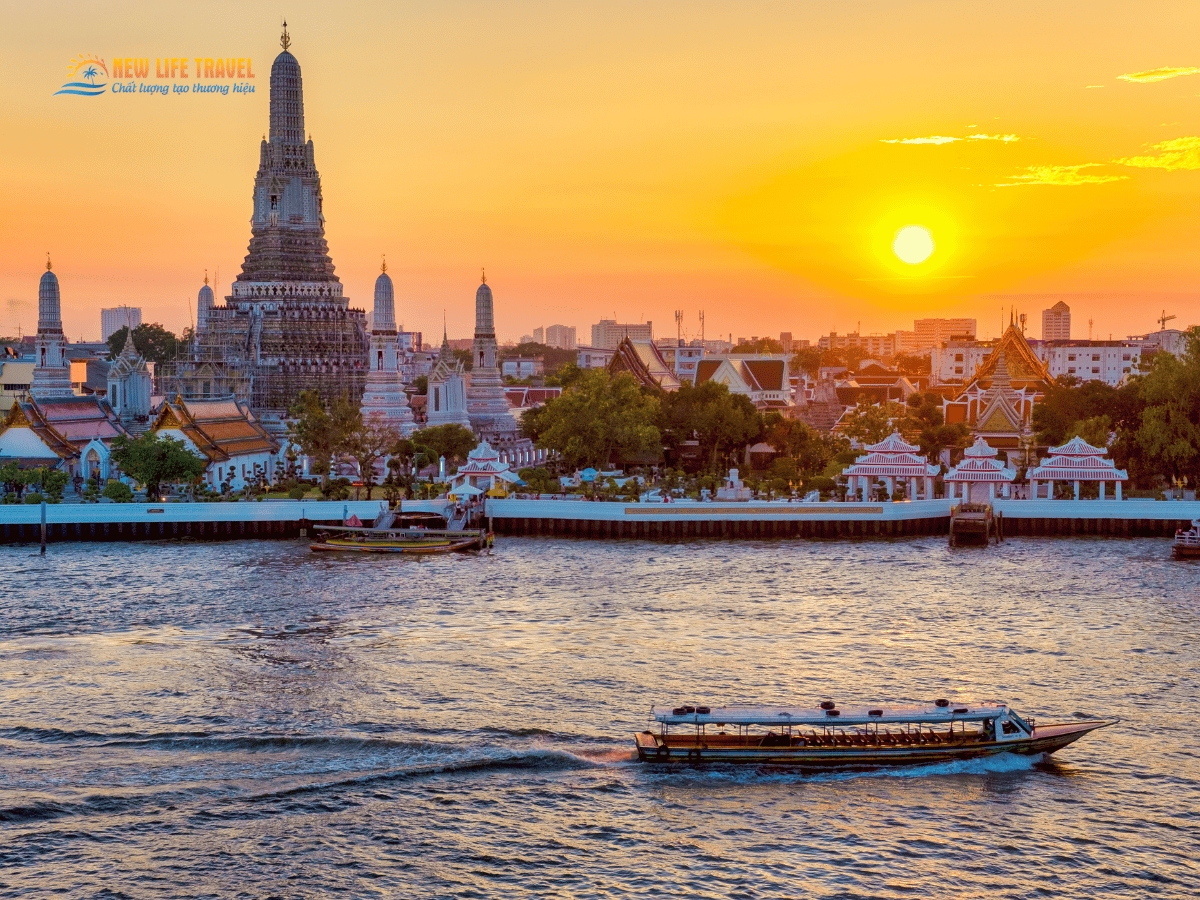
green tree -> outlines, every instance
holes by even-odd
[[[522,421],[525,434],[535,440],[539,446],[556,451],[568,468],[602,467],[616,458],[628,458],[661,452],[661,436],[655,424],[659,411],[659,399],[641,389],[626,372],[611,378],[606,370],[583,370],[569,389],[540,408],[526,413]]]
[[[970,437],[968,427],[964,423],[946,424],[941,406],[941,397],[934,393],[912,394],[907,400],[907,414],[900,424],[902,433],[906,440],[917,444],[925,456],[932,462],[937,462],[944,449],[956,450],[965,448],[969,443]]]
[[[725,385],[708,381],[697,387],[685,382],[679,390],[665,396],[660,421],[664,442],[675,451],[686,441],[695,439],[706,457],[709,470],[716,470],[720,462],[760,439],[764,432],[763,419],[747,396],[739,394],[731,394]]]
[[[848,411],[841,421],[840,429],[845,436],[865,446],[880,442],[898,428],[899,421],[907,417],[903,405],[893,401],[880,405],[873,404],[861,399],[856,407]]]
[[[303,454],[309,457],[315,474],[320,476],[323,491],[328,486],[332,460],[348,452],[350,436],[362,426],[361,412],[343,395],[326,405],[317,392],[309,390],[301,393],[289,411],[292,418],[289,428],[289,436]]]
[[[161,493],[161,484],[165,482],[192,481],[200,477],[205,470],[207,464],[185,447],[184,443],[153,432],[146,432],[133,440],[121,434],[113,439],[111,457],[123,472],[145,486],[148,499],[159,500]]]
[[[107,481],[102,495],[107,498],[119,503],[131,502],[133,497],[132,491],[128,485],[116,479]]]
[[[1134,443],[1138,458],[1136,462],[1143,475],[1157,475],[1173,480],[1186,480],[1193,485],[1200,483],[1200,326],[1190,328],[1185,336],[1186,348],[1181,358],[1168,353],[1156,353],[1135,382],[1144,404]]]
[[[821,433],[804,422],[785,418],[777,412],[770,412],[764,418],[764,431],[762,439],[780,453],[795,460],[801,475],[822,472],[839,452],[847,448],[848,442],[840,436]]]
[[[159,323],[144,323],[135,327],[133,334],[134,347],[148,362],[163,363],[174,360],[178,357],[180,346],[179,339]],[[127,327],[119,330],[111,335],[107,342],[110,352],[110,359],[115,359],[123,349],[128,331]]]
[[[360,425],[347,435],[345,446],[345,452],[357,461],[362,482],[366,489],[366,499],[371,501],[375,478],[375,464],[381,459],[389,454],[391,449],[400,441],[400,435],[395,429],[384,424],[381,413],[365,417],[360,416]]]
[[[412,437],[412,442],[418,448],[427,450],[433,457],[435,463],[439,457],[444,457],[448,464],[458,465],[465,462],[470,452],[478,445],[479,441],[470,430],[458,424],[452,423],[419,430]]]

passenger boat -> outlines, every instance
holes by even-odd
[[[940,699],[929,705],[841,709],[828,700],[817,709],[684,706],[667,710],[651,709],[659,731],[646,730],[636,735],[638,759],[647,763],[743,763],[824,768],[917,765],[1006,754],[1036,755],[1053,753],[1092,731],[1114,724],[1117,720],[1096,720],[1038,724],[1017,714],[1005,704],[959,704]]]
[[[436,513],[418,513],[405,515],[384,509],[370,526],[351,524],[339,526],[318,525],[316,539],[309,547],[314,552],[337,551],[343,552],[429,554],[478,550],[488,552],[493,544],[493,535],[485,529],[471,530],[450,530],[445,528],[446,520]]]
[[[1174,556],[1178,559],[1189,558],[1200,558],[1200,519],[1193,519],[1191,530],[1177,530],[1172,547]]]

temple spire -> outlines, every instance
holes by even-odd
[[[381,272],[387,272],[386,257],[385,253],[380,255],[382,260],[381,265]]]
[[[281,39],[281,47],[285,52],[289,49],[291,41],[288,33],[286,19],[283,22],[283,29]]]
[[[52,270],[52,265],[49,251],[47,251],[47,255],[46,268],[47,272]]]
[[[207,273],[207,269],[205,269],[204,282],[205,286],[209,284],[209,279]]]
[[[486,274],[485,269],[481,267],[481,283],[486,284]]]

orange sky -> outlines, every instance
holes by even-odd
[[[977,316],[981,336],[996,333],[1010,306],[1030,314],[1030,336],[1040,337],[1040,312],[1061,297],[1072,306],[1074,336],[1118,337],[1151,330],[1164,307],[1179,326],[1198,322],[1200,185],[1200,3],[965,3],[949,2],[508,3],[289,3],[285,13],[304,79],[306,116],[322,178],[330,251],[351,303],[368,309],[381,252],[387,254],[402,325],[439,338],[444,309],[452,338],[471,334],[479,267],[487,266],[502,341],[556,322],[576,326],[584,343],[597,319],[654,320],[656,336],[675,334],[674,310],[682,309],[686,335],[697,336],[700,309],[710,337],[895,330],[926,316]],[[49,250],[60,278],[69,337],[99,338],[99,307],[129,304],[175,331],[185,327],[206,267],[223,298],[246,252],[258,143],[267,126],[269,65],[279,50],[278,4],[22,4],[3,3],[5,139],[0,147],[0,334],[35,329],[37,283]],[[256,77],[254,94],[54,96],[79,54],[156,58],[250,57]],[[894,230],[912,222],[930,228],[938,250],[920,267],[900,263],[889,250]]]

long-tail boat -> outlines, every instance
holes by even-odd
[[[1191,523],[1192,527],[1188,530],[1177,530],[1173,542],[1173,555],[1178,559],[1189,559],[1200,558],[1200,519],[1194,519]]]
[[[639,761],[658,764],[743,763],[825,768],[917,765],[1006,754],[1036,755],[1053,753],[1092,731],[1114,724],[1117,720],[1090,720],[1041,724],[1017,714],[1005,704],[966,704],[940,699],[927,705],[840,709],[831,701],[824,701],[818,709],[686,706],[651,710],[659,730],[647,730],[635,735]]]
[[[323,525],[318,527],[315,541],[309,547],[314,552],[337,551],[345,552],[427,554],[480,550],[489,552],[493,544],[493,535],[485,528],[474,530],[453,530],[445,528],[446,519],[435,513],[402,514],[385,508],[370,526],[359,524],[347,524],[339,526]]]

